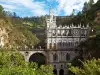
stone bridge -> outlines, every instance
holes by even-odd
[[[47,63],[48,59],[48,55],[47,50],[43,49],[27,49],[23,50],[18,51],[23,55],[26,62],[29,62],[30,57],[35,54],[42,54],[45,58],[45,63]]]

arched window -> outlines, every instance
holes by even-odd
[[[54,29],[52,34],[53,34],[54,37],[56,35],[56,31]]]
[[[78,49],[75,49],[75,53],[79,52],[78,51]]]
[[[64,71],[65,70],[61,69],[60,68],[59,75],[64,75]]]
[[[62,43],[60,41],[59,43],[59,47],[61,48],[62,47]]]
[[[53,61],[57,61],[58,59],[58,55],[55,53],[53,56]]]
[[[66,42],[66,46],[68,46],[68,42]]]
[[[64,48],[64,44],[66,43],[62,42],[62,48]]]
[[[53,71],[54,75],[57,75],[57,70],[55,68]]]
[[[85,36],[85,30],[83,28],[81,31],[81,36]]]
[[[75,46],[78,46],[78,41],[76,41],[75,44]]]
[[[69,46],[71,46],[71,42],[69,42]]]
[[[52,49],[52,44],[50,42],[49,46],[49,49]]]
[[[53,49],[56,49],[56,43],[54,43]]]
[[[58,36],[61,36],[61,32],[62,31],[58,30],[57,31]]]
[[[69,29],[68,37],[69,36],[73,35],[71,33],[71,29]]]
[[[70,46],[70,42],[68,42],[68,46]]]
[[[60,61],[63,61],[63,52],[61,52],[61,56],[59,57],[61,57]]]
[[[64,30],[63,36],[66,36],[66,30]]]
[[[66,55],[66,60],[70,60],[70,54],[68,52]]]

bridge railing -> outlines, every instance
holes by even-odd
[[[45,51],[47,49],[38,49],[40,48],[36,49],[33,48],[33,49],[26,48],[22,48],[18,50],[23,51]]]

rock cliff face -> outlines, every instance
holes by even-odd
[[[33,35],[31,31],[30,31],[22,25],[14,25],[8,20],[4,19],[0,19],[0,48],[24,48],[24,46],[27,46],[31,48],[31,46],[33,46],[38,43],[39,40],[38,39],[34,34]]]
[[[0,46],[1,48],[7,46],[9,42],[9,38],[8,34],[11,28],[10,22],[9,24],[8,21],[1,19],[0,20]]]
[[[4,47],[8,42],[8,34],[5,28],[1,27],[3,28],[0,28],[0,47]]]

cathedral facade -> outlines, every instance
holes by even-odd
[[[46,16],[46,36],[47,34],[46,38],[47,36],[46,42],[47,42],[48,58],[48,63],[52,64],[54,67],[54,71],[53,71],[55,75],[67,75],[67,70],[68,68],[67,63],[68,63],[72,60],[79,54],[77,47],[80,43],[80,42],[84,41],[88,38],[89,32],[89,25],[82,25],[80,24],[76,26],[72,24],[71,25],[67,25],[63,26],[62,25],[58,26],[56,24],[56,16],[53,15],[52,10],[50,7],[49,16]]]

